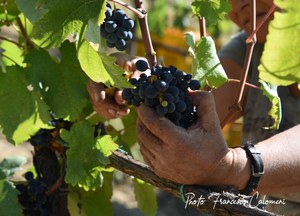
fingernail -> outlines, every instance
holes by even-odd
[[[113,116],[117,115],[116,114],[116,111],[112,109],[108,109],[108,113],[109,113]]]

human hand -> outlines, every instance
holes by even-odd
[[[192,92],[191,95],[194,103],[197,109],[197,120],[190,128],[186,129],[175,125],[165,117],[159,117],[154,110],[143,105],[137,109],[138,116],[137,127],[137,134],[141,152],[145,161],[153,170],[158,176],[183,184],[204,184],[209,185],[226,183],[227,171],[229,170],[232,160],[231,152],[228,148],[222,134],[215,108],[213,96],[207,92]]]
[[[95,111],[100,115],[106,119],[110,119],[122,117],[128,115],[130,110],[125,104],[125,102],[121,96],[122,90],[115,90],[112,96],[107,94],[105,86],[103,83],[97,83],[91,80],[90,80],[87,86],[87,89],[90,96],[91,102]],[[131,77],[136,77],[141,73],[135,69],[135,63],[139,58],[138,57],[122,53],[115,53],[111,55],[116,56],[116,63],[123,69],[129,72],[132,72]]]

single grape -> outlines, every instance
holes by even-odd
[[[155,85],[150,84],[146,86],[145,89],[145,96],[148,98],[152,99],[156,97],[157,97],[158,93],[158,90],[153,86]]]
[[[116,30],[116,35],[119,37],[117,38],[126,39],[128,35],[128,31],[124,28],[121,27]]]
[[[123,39],[119,39],[116,43],[115,45],[118,50],[120,51],[124,51],[126,48],[126,41]]]
[[[128,30],[129,30],[133,29],[134,25],[134,21],[132,19],[126,18],[128,19],[123,19],[121,25],[123,27]]]
[[[198,90],[201,86],[200,82],[197,80],[191,80],[189,84],[189,87],[193,90]]]
[[[136,69],[142,72],[146,71],[149,67],[148,68],[148,63],[146,61],[139,59],[141,60],[138,60],[135,64]]]
[[[184,112],[186,110],[187,106],[185,102],[180,100],[180,102],[179,100],[176,104],[176,110],[179,112]]]
[[[116,9],[113,13],[112,18],[113,16],[113,18],[117,23],[121,23],[124,18],[126,17],[126,13],[120,9]]]
[[[158,106],[157,104],[155,108],[157,113],[159,116],[164,116],[166,113],[167,115],[168,109],[167,107],[163,107],[162,105],[158,104]]]
[[[154,86],[161,92],[166,91],[168,89],[169,85],[169,84],[162,80],[157,80],[154,82]]]
[[[118,38],[116,34],[114,33],[110,33],[107,37],[107,41],[111,44],[115,44],[118,40]]]
[[[133,97],[134,96],[131,91],[130,88],[127,88],[123,89],[123,90],[121,95],[124,100],[127,101],[131,100]]]
[[[116,22],[112,21],[109,21],[105,22],[105,30],[106,32],[111,33],[115,31],[117,27],[117,26]]]
[[[34,178],[34,177],[33,173],[29,171],[30,172],[26,172],[24,176],[27,181],[28,181]]]

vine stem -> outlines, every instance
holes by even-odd
[[[143,41],[146,54],[146,57],[148,61],[150,68],[156,65],[157,65],[156,53],[153,47],[151,38],[149,30],[147,16],[147,12],[143,6],[143,1],[141,0],[135,0],[135,3],[137,10],[141,11],[145,16],[143,18],[139,18],[139,22],[142,36]]]
[[[2,36],[0,36],[0,40],[2,40],[7,41],[16,45],[19,47],[25,48],[22,46],[22,45],[15,41],[4,37]]]
[[[261,90],[261,88],[260,87],[250,83],[246,82],[245,81],[245,85],[256,89]],[[236,79],[228,79],[228,82],[231,82],[240,83],[240,80]]]
[[[33,47],[33,44],[30,39],[25,28],[24,27],[20,18],[18,17],[16,20],[21,32],[22,36],[24,37],[25,43],[25,48],[32,47]]]
[[[251,61],[252,56],[255,43],[256,43],[256,33],[254,32],[256,28],[256,0],[252,0],[251,3],[251,28],[254,33],[251,40],[247,43],[247,47],[245,60],[242,71],[240,79],[239,88],[238,86],[237,92],[233,105],[230,106],[227,114],[221,123],[221,127],[223,128],[226,124],[232,121],[236,115],[238,113],[242,111],[241,101],[244,94],[245,86]]]
[[[0,54],[3,58],[4,57],[11,61],[15,64],[18,65],[18,63],[8,56],[2,53]]]
[[[251,41],[253,37],[258,31],[266,21],[271,15],[275,10],[277,7],[274,3],[268,12],[259,23],[256,28],[246,40],[246,43],[250,43],[250,41]]]
[[[206,22],[205,17],[201,18],[198,16],[199,25],[200,35],[201,37],[205,37],[207,36],[206,29]]]
[[[119,0],[107,0],[118,4],[119,4],[128,9],[134,13],[136,14],[139,19],[143,19],[145,16],[145,14],[144,14],[135,8],[131,6],[126,3],[123,2]]]

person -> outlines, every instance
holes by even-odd
[[[190,93],[197,111],[197,120],[190,128],[186,129],[176,126],[166,118],[160,117],[151,109],[143,105],[137,108],[137,137],[141,152],[145,161],[157,175],[181,184],[214,185],[232,185],[241,190],[247,187],[252,172],[251,168],[252,162],[242,147],[229,148],[223,136],[220,124],[225,117],[229,106],[233,104],[237,87],[236,83],[227,83],[221,87],[211,92],[194,92]],[[295,192],[300,192],[300,124],[300,99],[297,85],[278,88],[279,94],[282,101],[283,117],[279,130],[268,130],[264,129],[272,124],[272,120],[268,115],[270,104],[267,98],[258,89],[248,88],[242,104],[243,110],[236,118],[244,116],[243,139],[243,144],[250,141],[255,144],[255,148],[259,150],[264,164],[264,174],[260,179],[257,190],[261,194],[279,194]],[[243,31],[234,37],[219,53],[220,60],[229,78],[239,79],[245,57],[246,47],[245,40],[252,31],[250,25],[250,0],[231,0],[232,10],[228,15]],[[258,86],[258,67],[268,31],[268,24],[272,17],[270,17],[257,34],[257,43],[254,49],[249,72],[249,82]],[[283,197],[293,202],[288,206],[278,206],[278,208],[286,208],[283,213],[287,215],[300,215],[300,202],[299,193],[295,195],[290,195]],[[273,0],[257,0],[257,23],[261,20],[273,5]],[[117,106],[111,117],[117,117],[122,109]],[[124,101],[116,99],[118,105],[124,105]],[[101,106],[104,106],[100,99]]]

